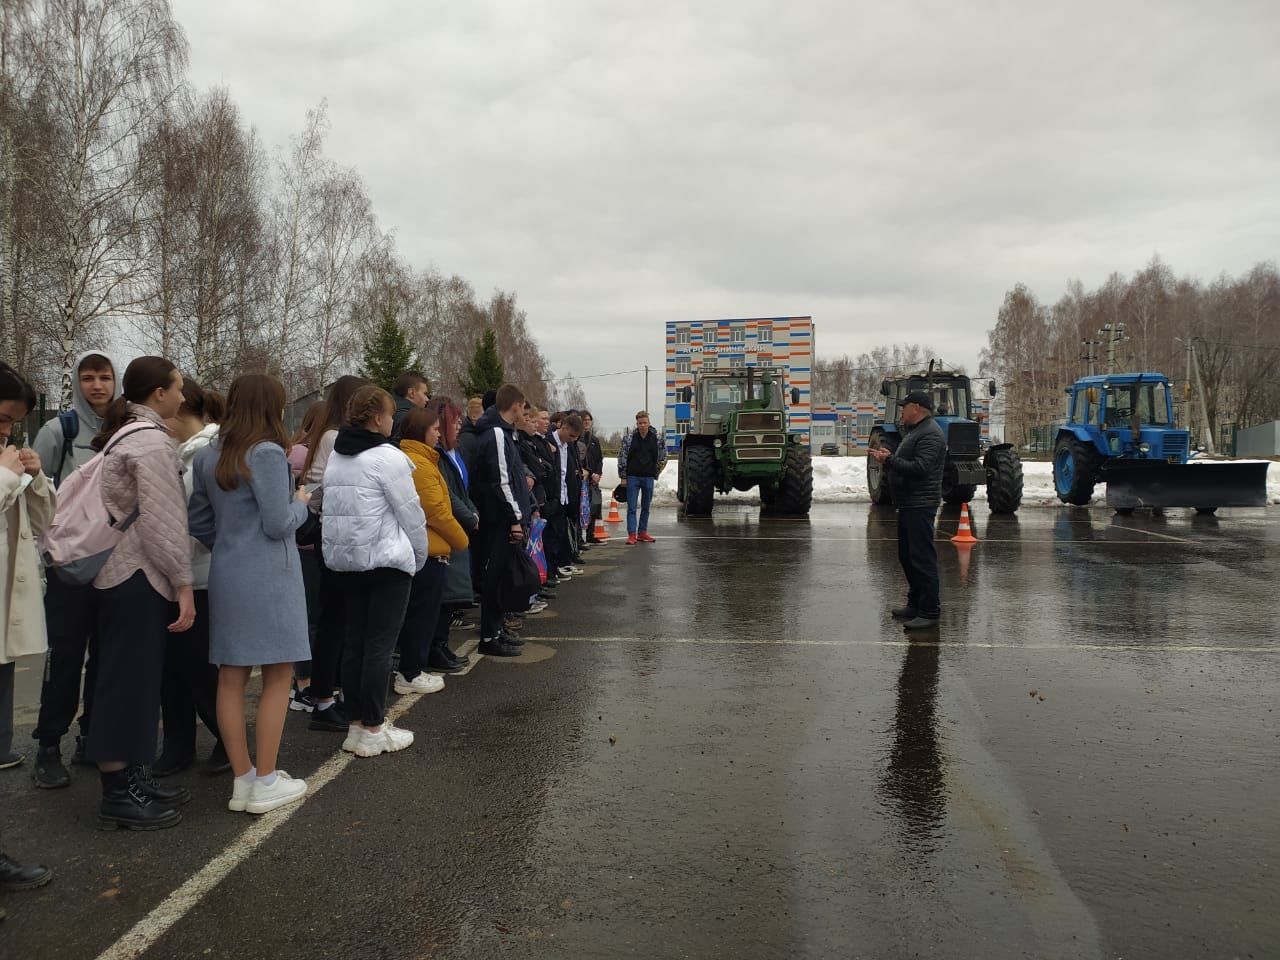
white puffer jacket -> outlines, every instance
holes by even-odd
[[[324,561],[330,569],[340,572],[362,572],[382,568],[398,569],[412,576],[426,564],[428,554],[426,519],[412,478],[413,468],[409,458],[394,446],[384,443],[353,456],[334,453],[329,457],[323,476],[324,497],[323,503],[322,546]]]
[[[209,424],[185,441],[178,444],[178,454],[183,466],[183,479],[188,501],[192,498],[193,480],[192,465],[196,454],[207,446],[217,437],[219,429],[218,424]],[[211,563],[211,551],[192,537],[192,561],[193,587],[197,590],[207,590]]]

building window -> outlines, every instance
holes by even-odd
[[[739,344],[745,343],[746,337],[746,330],[742,327],[732,327],[730,333],[730,340],[732,343]]]
[[[745,357],[731,357],[729,364],[731,370],[739,370],[745,368]]]
[[[675,357],[675,374],[691,374],[691,359],[687,356]]]
[[[875,423],[875,414],[869,413],[859,413],[857,416],[857,435],[864,437],[869,437]]]
[[[758,326],[757,337],[759,343],[772,343],[772,323],[760,323]]]
[[[686,435],[690,432],[691,421],[686,419],[677,420],[676,427],[676,431],[677,435],[682,436]]]
[[[690,331],[686,328],[681,328],[676,330],[675,341],[677,345],[687,345],[690,341]]]

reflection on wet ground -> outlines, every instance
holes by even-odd
[[[959,515],[944,510],[938,528],[945,617],[937,633],[909,641],[888,611],[903,598],[893,511],[865,506],[821,506],[807,522],[763,519],[749,506],[718,506],[713,521],[683,521],[671,510],[654,514],[654,546],[600,546],[546,617],[528,622],[528,657],[485,662],[413,708],[400,723],[420,736],[410,752],[354,764],[173,927],[151,955],[273,957],[286,953],[402,957],[1166,957],[1275,956],[1280,939],[1280,832],[1274,824],[1280,676],[1274,593],[1280,566],[1280,512],[1226,511],[1210,521],[1186,515],[1113,517],[1103,510],[1029,509],[1014,517],[974,516],[979,544],[963,552],[950,543]],[[37,958],[70,902],[82,921],[60,935],[58,956],[94,956],[244,829],[221,809],[226,797],[193,776],[188,818],[167,844],[98,834],[86,828],[93,785],[86,776],[52,799],[0,778],[0,797],[61,870],[57,887],[25,896],[23,922],[8,921],[6,948]],[[304,775],[331,754],[334,744],[291,724],[289,769]],[[225,931],[247,918],[284,939],[226,944]]]

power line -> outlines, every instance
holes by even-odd
[[[636,369],[606,373],[579,376],[570,374],[564,377],[547,379],[540,381],[544,383],[555,383],[566,382],[570,380],[578,381],[644,373],[646,368],[642,367]]]

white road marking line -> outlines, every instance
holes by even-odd
[[[1157,532],[1140,528],[1135,528],[1112,523],[1109,528],[1141,533],[1150,536],[1164,539],[1180,543],[1192,543],[1193,541],[1183,538],[1175,537],[1171,535]]]
[[[260,816],[221,852],[162,901],[118,940],[99,955],[97,960],[133,960],[149,950],[162,936],[220,884],[232,871],[246,860],[327,785],[339,776],[355,758],[354,754],[340,752],[324,762],[316,772],[307,778],[308,790],[305,800]],[[400,698],[386,713],[387,720],[395,721],[422,698],[423,694],[411,694]]]
[[[1112,644],[1091,642],[1073,643],[1038,643],[1024,644],[1008,642],[951,640],[893,639],[864,640],[852,639],[824,640],[794,639],[734,638],[618,637],[557,637],[529,636],[530,641],[542,643],[647,643],[703,645],[784,645],[838,647],[942,647],[956,649],[985,649],[1039,651],[1127,651],[1157,653],[1167,652],[1186,653],[1255,653],[1280,654],[1280,644],[1223,646],[1202,644],[1118,643]]]

